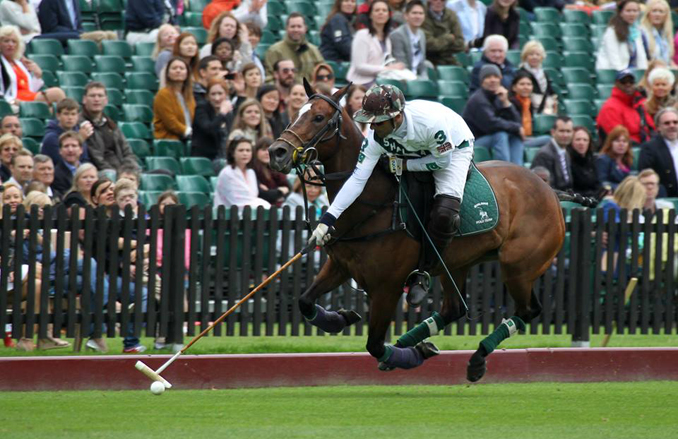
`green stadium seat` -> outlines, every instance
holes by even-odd
[[[218,176],[214,176],[209,178],[210,184],[211,192],[215,192],[218,182]]]
[[[297,12],[302,14],[306,17],[311,18],[319,14],[314,4],[310,2],[300,1],[288,1],[284,4],[286,4],[287,13]],[[307,24],[311,24],[310,23],[307,19]]]
[[[548,37],[559,38],[562,36],[559,24],[552,23],[548,23],[532,22],[531,25],[532,32],[532,36],[537,37]]]
[[[592,12],[592,23],[596,25],[603,25],[607,26],[610,20],[614,14],[614,10],[596,10]]]
[[[162,191],[151,191],[139,190],[139,201],[148,209],[154,205],[156,205],[160,196],[162,193]]]
[[[614,87],[614,84],[598,84],[596,87],[598,94],[598,98],[607,100],[610,96]]]
[[[81,72],[89,75],[93,72],[94,68],[94,64],[90,58],[86,56],[76,55],[62,55],[61,60],[65,71],[70,71]]]
[[[60,64],[59,60],[56,56],[52,55],[29,55],[28,58],[33,61],[44,71],[56,72],[60,68]]]
[[[540,149],[540,147],[525,147],[524,150],[524,161],[527,163],[531,163]]]
[[[581,10],[577,10],[563,9],[563,18],[567,24],[582,24],[587,26],[590,24],[591,20],[589,16],[586,12]]]
[[[553,52],[547,52],[547,55],[543,63],[543,67],[546,68],[561,69],[564,63],[563,57],[561,54]]]
[[[591,116],[587,115],[571,115],[574,126],[582,126],[588,129],[590,133],[595,133],[596,130],[595,121]]]
[[[210,2],[212,0],[191,0],[189,3],[188,10],[192,12],[202,12],[205,8]]]
[[[140,189],[147,191],[163,191],[177,188],[174,178],[168,175],[162,174],[151,174],[145,173],[141,175],[140,185]]]
[[[203,209],[211,204],[211,196],[205,193],[201,192],[187,192],[179,191],[178,195],[180,203],[181,204],[185,205],[188,210],[196,205],[199,209]]]
[[[568,99],[585,100],[591,101],[596,98],[596,92],[594,88],[589,84],[571,84],[567,84],[568,95]]]
[[[563,52],[564,62],[564,67],[581,67],[593,72],[595,65],[595,57],[591,53],[583,52]]]
[[[148,90],[130,90],[126,89],[124,93],[126,102],[130,104],[141,104],[146,105],[152,108],[154,100],[155,94]]]
[[[61,42],[55,39],[48,39],[34,38],[28,45],[27,50],[27,54],[32,54],[49,55],[60,56],[64,54],[63,47]]]
[[[438,83],[428,80],[414,80],[412,81],[408,81],[406,90],[403,91],[405,95],[408,99],[436,99],[439,93],[438,90]]]
[[[275,43],[280,40],[279,39],[278,37],[268,30],[267,29],[262,32],[262,36],[260,40],[260,43],[266,44],[270,45]],[[271,3],[268,3],[269,7],[270,7]]]
[[[274,15],[268,14],[268,22],[266,28],[267,29],[274,33],[284,29],[284,25],[281,19],[282,14],[280,15]]]
[[[50,111],[50,107],[45,103],[37,101],[29,102],[19,101],[19,110],[20,108],[19,117],[22,118],[35,118],[43,120],[51,119],[52,115]]]
[[[157,139],[153,141],[153,151],[155,156],[166,157],[172,157],[176,159],[185,156],[185,152],[186,148],[184,143],[178,140]]]
[[[119,126],[124,136],[128,138],[132,138],[148,140],[152,139],[152,134],[148,127],[144,124],[139,122],[120,122]]]
[[[101,44],[102,44],[102,55],[118,56],[124,59],[130,59],[134,53],[134,50],[132,46],[124,40],[103,40]]]
[[[638,171],[638,165],[640,153],[641,148],[636,146],[630,148],[633,156],[633,160],[631,166],[631,171]]]
[[[156,76],[154,74],[146,72],[126,72],[125,77],[127,84],[127,88],[133,90],[146,90],[154,92],[158,90],[158,85]]]
[[[108,104],[104,109],[104,114],[109,118],[115,121],[117,121],[121,120],[121,112],[116,106]]]
[[[571,23],[560,23],[561,35],[564,38],[590,38],[591,32],[588,26],[583,24]]]
[[[153,52],[155,45],[155,43],[151,42],[138,42],[140,43],[136,43],[135,50],[136,48],[136,55],[139,56],[151,56]],[[196,0],[194,0],[190,2],[192,3]]]
[[[395,79],[391,79],[377,78],[377,84],[384,85],[393,85],[397,87],[406,95],[407,95],[407,82]]]
[[[180,159],[181,166],[183,175],[199,175],[205,177],[209,177],[215,175],[212,163],[209,159],[202,157],[185,157]]]
[[[99,46],[95,42],[91,40],[80,39],[80,40],[73,39],[69,39],[67,42],[68,53],[71,55],[75,55],[86,56],[91,58],[95,56],[100,54]]]
[[[201,192],[206,194],[212,192],[210,184],[206,178],[202,176],[198,175],[180,175],[176,177],[177,186],[179,191],[192,192]]]
[[[439,100],[442,104],[456,112],[456,113],[460,114],[462,113],[467,101],[465,98],[457,97],[443,96],[439,96]]]
[[[131,57],[133,71],[140,72],[146,72],[155,74],[155,61],[149,56],[133,56]]]
[[[472,65],[470,56],[467,53],[463,52],[459,52],[454,55],[454,56],[460,65],[464,67],[468,67]]]
[[[544,69],[545,74],[550,81],[554,84],[560,87],[565,87],[565,80],[561,71],[553,68],[548,67]]]
[[[520,64],[521,51],[519,50],[508,50],[506,55],[506,59],[508,60],[516,66]]]
[[[77,86],[84,87],[90,80],[87,75],[81,72],[75,72],[57,71],[56,73],[60,86]]]
[[[589,28],[591,29],[591,37],[594,38],[602,38],[607,29],[607,25],[593,25]]]
[[[30,137],[22,137],[22,144],[24,149],[26,149],[35,155],[40,153],[41,148],[41,144],[40,141]]]
[[[153,110],[149,107],[145,105],[139,104],[123,104],[122,109],[123,109],[124,119],[127,122],[141,122],[145,124],[150,125],[153,121]]]
[[[287,8],[286,7],[284,3],[276,2],[268,2],[267,5],[267,13],[270,15],[279,16],[283,15],[288,14]]]
[[[307,38],[308,42],[317,46],[320,46],[321,43],[319,31],[315,30],[309,30],[307,33]]]
[[[617,71],[613,69],[596,69],[596,84],[602,84],[613,85],[616,79]]]
[[[44,83],[45,87],[57,87],[59,84],[56,76],[55,73],[47,70],[43,70],[43,74],[42,79]]]
[[[256,53],[259,58],[264,59],[265,59],[265,55],[268,48],[273,44],[265,44],[259,43],[261,44],[258,44],[255,50]]]
[[[591,77],[591,73],[586,69],[578,67],[566,67],[561,70],[564,79],[566,84],[585,84],[592,85],[593,82]]]
[[[531,27],[527,21],[521,20],[519,24],[519,37],[527,38],[532,33],[531,28]]]
[[[107,88],[107,92],[109,104],[113,105],[120,108],[123,105],[124,97],[123,93],[118,89],[116,88]]]
[[[466,83],[459,81],[437,81],[438,88],[438,92],[440,96],[458,97],[467,98],[468,96],[468,86]]]
[[[77,101],[75,102],[82,103],[82,98],[84,95],[84,87],[74,86],[64,86],[60,88],[63,90],[67,97],[68,97]]]
[[[492,160],[492,156],[491,151],[487,148],[479,146],[474,146],[473,159],[476,163]]]
[[[142,139],[127,139],[128,143],[132,150],[139,160],[143,162],[145,158],[151,156],[152,154],[151,150],[148,143]]]
[[[580,52],[586,52],[592,54],[595,52],[594,46],[589,39],[583,38],[571,37],[563,38],[563,50],[567,51]]]
[[[533,132],[534,136],[548,134],[553,127],[556,119],[556,115],[536,114],[533,119]]]
[[[565,99],[562,101],[565,107],[566,112],[569,116],[576,115],[580,115],[595,116],[596,113],[595,108],[591,101],[592,100],[579,100]]]
[[[127,70],[126,66],[125,61],[122,57],[114,55],[98,55],[94,57],[96,71],[103,73],[115,73],[124,74]]]
[[[557,23],[563,19],[558,9],[550,7],[536,7],[533,11],[537,22],[550,23]]]
[[[555,38],[546,36],[534,37],[534,39],[540,42],[546,51],[561,51],[561,45]]]
[[[603,105],[607,99],[595,99],[594,102],[595,107],[596,111],[596,115],[599,113]]]
[[[4,99],[0,99],[0,118],[1,118],[7,115],[12,114],[14,113],[12,108],[10,104],[5,100]]]
[[[634,69],[633,72],[635,78],[637,82],[640,82],[643,78],[645,74],[646,70],[644,69]]]
[[[185,12],[183,16],[184,18],[184,25],[192,27],[198,27],[203,26],[203,16],[202,12]]]
[[[23,136],[38,139],[40,142],[44,136],[45,132],[45,124],[42,120],[35,118],[20,118],[21,127],[22,125]]]
[[[327,17],[330,13],[332,9],[333,5],[332,3],[317,3],[316,5],[317,11],[319,16]]]
[[[202,27],[183,27],[181,32],[188,32],[194,35],[197,41],[199,46],[204,45],[207,41],[207,31]]]
[[[91,76],[91,80],[100,82],[104,84],[108,88],[114,88],[119,90],[123,90],[125,88],[125,84],[123,78],[119,73],[111,72],[94,72]]]
[[[179,164],[175,158],[169,157],[153,157],[146,157],[145,161],[146,161],[147,168],[149,171],[158,170],[162,169],[174,173],[174,175],[181,175],[181,169]]]

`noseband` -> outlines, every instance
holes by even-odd
[[[329,141],[338,134],[341,138],[345,138],[340,134],[342,119],[342,108],[331,98],[321,94],[314,94],[309,97],[309,101],[315,98],[319,98],[325,101],[335,109],[334,114],[324,127],[307,142],[306,142],[296,133],[290,128],[286,128],[276,140],[284,142],[290,146],[293,150],[292,163],[293,167],[298,168],[303,164],[307,164],[317,158],[317,151],[315,147],[318,143]],[[282,137],[283,133],[290,133],[299,141],[300,145],[296,145],[292,142]],[[326,136],[329,130],[333,130],[333,132]]]

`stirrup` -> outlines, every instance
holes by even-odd
[[[414,307],[419,306],[426,296],[429,290],[431,283],[431,275],[426,271],[417,270],[412,271],[408,276],[406,281],[406,285],[408,288],[406,299],[409,305]]]

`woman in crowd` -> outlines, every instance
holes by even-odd
[[[156,60],[155,69],[156,76],[160,78],[161,74],[167,63],[172,57],[175,43],[180,34],[179,30],[174,25],[168,24],[164,24],[159,29],[156,44],[152,53],[151,57]]]
[[[391,11],[387,0],[374,0],[369,7],[369,23],[367,28],[357,31],[352,41],[351,62],[347,77],[351,82],[369,87],[375,82],[378,75],[382,72],[392,70],[405,70],[405,65],[401,62],[393,62],[386,66],[386,58],[391,52],[391,42],[388,36],[392,29],[392,23],[390,17]]]
[[[656,59],[648,62],[648,66],[640,80],[637,85],[637,88],[645,98],[650,94],[649,76],[655,69],[660,68],[668,68],[668,64],[661,60]]]
[[[42,69],[35,62],[24,57],[25,45],[16,26],[7,25],[0,27],[1,80],[0,88],[5,100],[12,104],[18,105],[18,101],[37,101],[44,102],[50,105],[58,102],[65,98],[65,94],[59,87],[54,87],[41,91],[44,84],[42,77]]]
[[[98,179],[98,175],[96,167],[90,163],[86,163],[79,166],[74,175],[71,189],[64,198],[63,203],[68,207],[74,204],[82,207],[89,206],[95,206],[91,196],[91,188]]]
[[[198,45],[196,38],[191,33],[183,32],[177,38],[173,47],[172,56],[167,62],[176,57],[183,59],[188,65],[188,70],[192,79],[195,79],[195,75],[197,74],[197,67],[199,62]],[[160,81],[160,88],[165,87],[167,78],[166,71],[168,67],[166,64],[159,77]]]
[[[639,0],[621,0],[617,5],[616,13],[611,19],[607,28],[601,40],[596,62],[596,69],[607,69],[622,70],[628,68],[646,69],[648,62],[641,31],[636,21],[640,12]]]
[[[247,99],[239,107],[230,133],[228,139],[230,140],[239,137],[247,138],[253,146],[261,137],[271,137],[271,129],[264,116],[264,112],[259,102],[254,99]]]
[[[23,148],[21,139],[9,133],[0,136],[0,178],[3,183],[7,181],[12,177],[10,167],[12,159],[17,152]]]
[[[189,64],[182,58],[177,57],[170,60],[165,71],[165,86],[158,92],[154,100],[154,118],[153,122],[154,130],[154,138],[159,139],[185,140],[191,137],[192,131],[192,123],[196,105],[195,102]]]
[[[207,85],[207,100],[196,107],[191,144],[191,156],[205,157],[211,160],[225,157],[226,140],[228,137],[229,127],[233,120],[233,106],[228,97],[226,87],[223,81],[218,78],[212,78]]]
[[[219,175],[217,186],[215,192],[215,207],[224,206],[229,209],[232,206],[237,206],[241,209],[246,206],[270,208],[271,204],[259,197],[259,187],[255,172],[251,169],[252,159],[252,147],[253,143],[248,139],[243,137],[236,137],[230,141],[227,152],[228,165],[223,168]]]
[[[325,63],[320,63],[314,68],[311,80],[311,84],[314,89],[321,83],[327,85],[331,92],[332,93],[336,92],[337,90],[335,86],[335,77],[333,68],[329,64]]]
[[[93,184],[91,190],[91,196],[92,204],[95,208],[100,207],[104,207],[107,212],[107,215],[111,216],[111,209],[115,204],[114,189],[115,185],[108,177],[102,177]]]
[[[676,100],[671,94],[675,80],[674,74],[668,68],[660,67],[652,70],[648,78],[648,98],[645,102],[645,109],[650,116],[654,119],[655,115],[662,109],[667,107],[676,105]]]
[[[323,208],[329,207],[329,202],[325,194],[323,194],[323,187],[320,185],[321,181],[314,173],[311,168],[307,168],[304,172],[304,177],[307,182],[305,185],[306,197],[307,195],[308,208],[314,210],[315,218],[321,218]],[[287,198],[282,206],[290,206],[292,217],[296,216],[297,206],[302,206],[302,212],[305,207],[302,183],[301,179],[297,176],[292,188],[292,192]]]
[[[551,137],[547,135],[532,138],[533,132],[533,119],[535,111],[535,107],[533,99],[534,78],[528,71],[521,69],[516,74],[512,82],[510,93],[510,101],[516,108],[521,116],[522,126],[525,134],[529,139],[524,140],[524,146],[529,147],[533,147],[542,146],[550,141]]]
[[[212,53],[212,45],[218,38],[226,38],[234,42],[234,52],[233,54],[234,60],[239,65],[252,62],[252,48],[249,41],[248,28],[241,24],[231,12],[223,12],[213,20],[208,33],[207,42],[200,51],[200,58],[204,57]],[[241,70],[237,68],[234,70]]]
[[[348,113],[352,118],[357,111],[362,108],[362,102],[365,94],[367,90],[364,86],[355,84],[350,86],[348,91],[346,95],[346,107]],[[354,122],[358,127],[363,134],[366,135],[369,128],[368,124]]]
[[[233,41],[227,38],[218,38],[213,44],[211,50],[211,54],[217,57],[222,64],[222,66],[230,72],[236,71],[236,62],[234,59],[235,47]]]
[[[37,14],[35,10],[28,0],[9,0],[0,3],[0,24],[5,25],[13,25],[19,28],[24,43],[28,43],[36,36],[41,34],[41,26]]]
[[[353,22],[355,21],[356,9],[356,0],[335,0],[334,4],[320,32],[321,43],[319,49],[325,60],[340,62],[347,62],[351,61],[351,48],[354,31]]]
[[[558,96],[552,86],[552,83],[546,74],[543,68],[543,62],[546,56],[546,53],[542,44],[538,41],[533,40],[526,43],[521,53],[521,59],[520,70],[526,71],[532,76],[533,86],[533,91],[531,97],[535,112],[539,114],[558,114],[557,101]]]
[[[250,62],[244,65],[241,72],[238,72],[232,82],[237,96],[233,107],[237,110],[237,109],[241,103],[248,99],[256,99],[257,94],[262,82],[261,73],[255,64]]]
[[[448,1],[445,5],[457,14],[467,48],[478,48],[482,46],[484,32],[485,20],[487,12],[487,7],[481,0],[459,0],[454,2]]]
[[[646,12],[641,20],[640,27],[643,34],[643,39],[647,46],[647,56],[648,60],[653,60],[657,59],[662,61],[669,65],[676,66],[673,62],[674,49],[673,44],[674,36],[672,19],[669,4],[664,0],[649,0],[646,5]]]
[[[287,106],[284,115],[291,123],[297,119],[299,111],[307,101],[308,97],[306,94],[304,86],[301,84],[294,84],[290,90],[290,93],[286,101]]]
[[[259,197],[267,201],[272,205],[280,207],[289,193],[289,184],[285,175],[270,168],[270,158],[268,148],[273,142],[273,139],[269,137],[263,137],[255,144],[252,168],[254,169],[259,186]]]
[[[633,155],[631,149],[631,143],[629,131],[623,126],[619,125],[613,129],[607,136],[604,144],[596,160],[596,164],[598,179],[604,186],[615,189],[619,183],[627,177],[630,173],[633,160]]]
[[[485,18],[483,38],[492,35],[502,35],[509,41],[509,49],[519,49],[519,32],[520,16],[516,9],[518,0],[494,0],[491,5],[487,8],[487,12]]]
[[[567,152],[570,158],[572,175],[573,188],[574,192],[589,197],[593,197],[598,199],[602,198],[602,186],[598,178],[596,165],[592,147],[592,142],[591,135],[585,127],[577,126],[574,129],[572,144],[567,147]]]
[[[257,99],[260,102],[266,118],[271,128],[273,138],[278,138],[289,123],[289,121],[279,109],[280,98],[280,94],[275,85],[265,84],[258,90]]]

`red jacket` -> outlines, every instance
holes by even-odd
[[[650,140],[651,136],[655,129],[653,119],[644,108],[645,98],[637,91],[632,95],[627,95],[617,87],[613,87],[611,96],[603,105],[597,117],[597,125],[601,130],[607,134],[618,125],[622,125],[628,129],[630,134],[631,140],[636,143],[643,143]],[[645,118],[645,123],[641,125],[641,113]]]
[[[241,0],[213,0],[203,11],[203,24],[205,29],[209,30],[212,22],[219,14],[226,11],[230,11],[234,9],[239,6]]]

